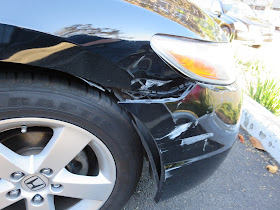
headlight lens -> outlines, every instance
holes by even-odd
[[[234,57],[232,49],[228,43],[220,43],[197,40],[186,38],[167,35],[154,35],[151,41],[151,46],[153,50],[169,64],[183,74],[195,80],[203,82],[212,84],[227,85],[233,83],[236,79],[236,72],[234,68]]]
[[[235,22],[234,25],[235,29],[241,31],[248,32],[248,28],[244,23],[240,22]]]

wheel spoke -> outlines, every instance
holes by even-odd
[[[26,200],[25,202],[26,206],[26,210],[55,210],[54,200],[54,196],[53,195],[49,195],[45,197],[44,198],[44,202],[43,200],[42,204],[33,204],[30,200]]]
[[[62,185],[62,191],[58,193],[53,192],[56,194],[56,195],[75,198],[91,200],[97,200],[102,201],[107,199],[112,191],[114,184],[104,176],[101,173],[97,176],[86,176],[76,175],[71,173],[64,169],[55,177],[53,181]]]
[[[31,127],[50,127],[53,131],[53,135],[41,152],[37,153],[38,149],[31,139],[27,139],[30,147],[25,146],[19,149],[25,150],[30,149],[26,154],[27,156],[20,155],[10,149],[0,142],[0,165],[3,170],[0,169],[0,209],[10,206],[19,201],[25,203],[26,210],[33,210],[37,209],[48,210],[55,210],[54,196],[58,196],[82,199],[78,202],[68,204],[70,208],[85,209],[99,209],[109,197],[114,187],[116,178],[116,169],[114,159],[112,155],[104,143],[92,134],[85,130],[77,126],[71,124],[56,120],[40,118],[28,118],[24,119],[13,119],[0,122],[8,129],[18,128],[22,125],[26,125],[29,129],[21,131],[23,133],[31,131]],[[88,163],[90,152],[94,152],[98,160],[98,166],[100,171],[98,176],[86,176],[74,174],[66,170],[66,166],[74,159],[72,166],[79,170],[78,160],[84,161],[90,167],[94,167],[94,163]],[[31,192],[28,187],[23,184],[32,177],[36,175],[44,179],[39,173],[43,174],[49,179],[44,181],[50,185],[41,191]],[[91,149],[86,153],[82,152],[83,155],[76,156],[88,145]],[[9,145],[18,144],[12,137]],[[27,133],[26,137],[31,137],[31,133]],[[45,142],[46,138],[44,137],[41,142]],[[43,134],[46,131],[42,130]],[[21,203],[16,204],[21,205]]]
[[[102,205],[104,201],[92,200],[81,200],[81,201],[72,206],[66,209],[70,210],[85,209],[89,209],[89,206],[91,207],[90,209],[99,209]]]
[[[61,127],[59,128],[55,128],[53,136],[49,142],[40,154],[36,155],[34,163],[36,169],[34,170],[38,173],[40,169],[45,168],[52,168],[54,175],[56,174],[68,164],[92,139],[91,135],[86,135],[88,134],[84,132],[80,132],[78,129],[74,129],[70,127]]]
[[[0,209],[2,209],[18,201],[19,199],[20,198],[16,199],[8,199],[7,197],[7,193],[12,190],[13,190],[15,186],[11,183],[5,180],[1,179],[0,180]]]
[[[7,180],[11,179],[10,178],[10,175],[15,172],[20,171],[24,173],[29,173],[31,169],[30,164],[31,161],[30,160],[32,157],[21,156],[17,154],[2,144],[0,142],[0,165],[2,169],[0,171],[0,178]]]

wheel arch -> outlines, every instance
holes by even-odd
[[[232,28],[229,24],[225,23],[221,23],[220,25],[221,29],[222,27],[226,27],[229,28],[231,34],[233,32]]]
[[[0,22],[0,31],[2,31],[2,39],[0,39],[2,46],[0,50],[0,65],[1,69],[14,69],[19,71],[26,70],[31,70],[35,72],[54,73],[59,73],[59,75],[66,75],[69,77],[76,78],[101,91],[111,90],[112,88],[123,89],[130,89],[133,77],[129,72],[124,70],[122,67],[98,54],[90,51],[84,46],[80,44],[77,44],[64,37],[55,36],[47,33],[32,30],[11,25],[1,24]],[[160,176],[158,168],[161,168],[159,161],[155,163],[155,159],[159,159],[160,155],[153,159],[147,154],[151,153],[148,147],[144,146],[146,152],[150,162],[150,163],[156,167],[152,167],[154,176]],[[132,44],[133,49],[138,49],[138,43],[134,47],[135,42],[122,41],[123,45],[122,46],[129,49]],[[144,129],[138,129],[137,132],[139,136],[146,136]],[[148,42],[140,42],[148,54],[150,49],[145,49],[147,45],[150,46]],[[145,145],[145,141],[151,142],[146,145],[154,145],[156,144],[150,140],[142,139],[142,145]],[[118,101],[121,99],[115,95],[114,91],[111,91],[110,95]],[[132,114],[129,112],[129,117],[133,120]]]
[[[67,73],[74,76],[83,78],[106,87],[119,87],[126,88],[130,86],[130,80],[131,76],[125,71],[115,64],[102,56],[88,50],[83,46],[75,43],[67,39],[41,32],[4,24],[0,24],[0,30],[2,33],[0,37],[0,62],[14,63],[27,65],[45,69],[51,69]]]
[[[227,24],[229,23],[222,22],[220,25],[221,28],[225,27],[229,29],[230,37],[230,41],[233,41],[235,37],[235,30],[232,26],[232,24]]]
[[[141,141],[142,146],[149,161],[152,171],[151,171],[154,179],[158,185],[161,169],[161,158],[158,152],[157,147],[150,133],[145,127],[141,121],[134,117],[129,111],[125,109],[121,106],[118,107],[128,114],[128,116],[131,121],[131,123],[134,127],[138,136]],[[15,71],[19,72],[23,71],[38,73],[50,74],[55,75],[58,77],[66,77],[73,80],[77,80],[99,91],[103,92],[103,94],[110,95],[114,101],[118,102],[120,100],[118,96],[110,88],[106,88],[89,80],[79,77],[75,75],[60,71],[39,67],[35,67],[27,64],[23,64],[4,62],[0,62],[0,71],[6,70],[11,71]]]

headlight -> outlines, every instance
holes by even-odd
[[[177,70],[183,74],[195,80],[203,82],[212,84],[227,85],[233,83],[236,79],[236,72],[234,68],[234,58],[232,49],[228,43],[221,43],[204,41],[191,39],[187,38],[168,35],[154,35],[151,41],[151,46],[153,50],[169,64]]]
[[[241,31],[248,32],[248,28],[244,23],[240,22],[235,22],[234,25],[235,29]]]

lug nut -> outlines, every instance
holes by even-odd
[[[51,189],[54,193],[58,193],[62,191],[63,189],[63,185],[59,184],[53,184],[51,185]]]
[[[21,133],[26,133],[27,131],[27,126],[21,126]]]
[[[16,172],[11,175],[13,179],[17,180],[21,179],[24,175],[24,173],[20,172]]]
[[[59,184],[53,184],[52,187],[57,188],[59,188],[63,185]]]
[[[13,190],[8,193],[9,197],[14,199],[18,197],[20,195],[20,191],[18,188],[17,190]]]
[[[47,175],[47,176],[52,174],[52,170],[48,168],[45,168],[40,171],[40,172],[45,175]]]
[[[40,204],[43,200],[42,196],[41,196],[38,194],[34,196],[32,200],[34,204],[35,203],[36,204]]]

